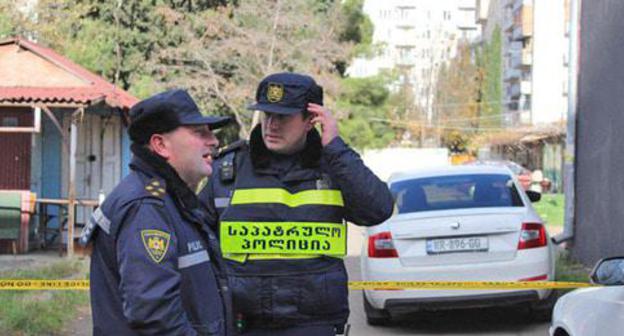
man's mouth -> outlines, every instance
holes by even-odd
[[[265,137],[266,139],[271,140],[277,140],[281,139],[281,137],[277,135],[273,134],[266,134]]]
[[[213,157],[213,153],[212,151],[210,152],[204,153],[202,156],[203,159],[209,162],[212,162]]]

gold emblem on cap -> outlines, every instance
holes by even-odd
[[[280,102],[283,98],[284,93],[284,89],[283,84],[279,83],[270,83],[268,84],[267,95],[267,100],[272,103]]]

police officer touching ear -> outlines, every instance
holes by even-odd
[[[229,123],[229,118],[203,116],[188,93],[182,90],[173,90],[158,94],[136,104],[131,110],[129,132],[134,156],[130,165],[131,172],[114,190],[94,213],[81,238],[81,243],[94,242],[90,273],[93,335],[229,335],[228,318],[230,303],[230,296],[226,280],[221,271],[223,266],[216,235],[205,222],[211,218],[200,204],[194,192],[199,181],[212,173],[212,154],[219,143],[212,131]]]
[[[200,199],[219,216],[219,234],[234,300],[233,311],[238,332],[243,335],[302,336],[323,336],[341,333],[349,315],[347,275],[342,258],[346,253],[346,221],[365,226],[375,225],[391,217],[393,201],[387,186],[365,166],[359,156],[340,139],[336,120],[323,104],[323,90],[310,76],[292,73],[277,73],[264,78],[257,89],[256,103],[248,108],[265,112],[261,124],[253,129],[248,143],[238,142],[222,150],[214,164],[215,173],[200,195]],[[320,126],[321,135],[314,126]]]

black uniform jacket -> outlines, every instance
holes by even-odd
[[[251,222],[326,222],[343,224],[344,220],[360,225],[369,226],[379,224],[391,216],[393,209],[393,199],[385,183],[380,180],[365,166],[359,156],[338,137],[322,148],[319,133],[314,129],[309,132],[305,149],[297,154],[287,156],[272,154],[263,143],[260,127],[253,130],[249,145],[239,144],[222,153],[222,157],[215,162],[215,171],[207,186],[200,194],[200,199],[220,221]],[[321,256],[316,258],[257,260],[249,258],[243,262],[227,260],[227,269],[234,300],[234,314],[250,328],[280,328],[311,325],[340,325],[346,323],[349,314],[348,301],[347,276],[342,258]],[[266,204],[254,204],[236,205],[229,204],[233,190],[257,190],[258,198],[263,199],[263,187],[267,190],[282,190],[290,194],[295,194],[305,191],[324,189],[340,191],[344,205],[311,204],[296,206],[280,204],[269,200]]]
[[[205,222],[208,218],[195,196],[168,164],[142,148],[133,146],[134,157],[130,166],[132,171],[114,190],[94,213],[81,238],[82,243],[93,242],[94,246],[90,271],[93,335],[229,335],[226,319],[230,298],[225,278],[220,271],[222,261],[216,235]]]

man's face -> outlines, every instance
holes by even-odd
[[[203,178],[212,175],[212,152],[218,146],[219,142],[207,125],[197,125],[195,126],[181,126],[170,132],[163,135],[168,155],[165,157],[169,163],[177,172],[184,181],[191,186],[197,183]]]
[[[297,152],[305,147],[306,136],[313,126],[310,121],[311,115],[304,119],[302,112],[290,115],[285,115],[267,112],[264,112],[264,117],[262,120],[262,134],[263,140],[267,148],[272,151],[281,154],[292,154]]]

